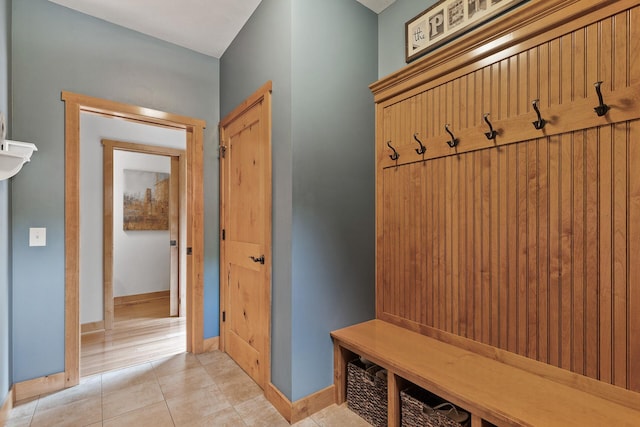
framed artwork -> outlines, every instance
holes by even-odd
[[[170,174],[166,173],[124,169],[123,200],[123,230],[127,231],[136,230],[169,230],[169,222]]]
[[[461,34],[479,26],[496,16],[528,0],[441,0],[431,7],[405,23],[405,55],[407,63],[447,43]]]

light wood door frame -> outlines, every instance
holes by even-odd
[[[263,273],[268,285],[263,297],[264,305],[261,311],[262,315],[261,324],[265,329],[264,341],[262,345],[264,358],[263,362],[265,367],[261,386],[265,390],[270,383],[271,377],[271,362],[270,358],[271,338],[271,286],[272,256],[272,160],[271,139],[272,127],[271,102],[272,83],[270,80],[238,106],[219,123],[220,142],[220,232],[222,236],[229,221],[226,203],[229,185],[227,177],[228,171],[228,166],[224,156],[226,149],[225,142],[225,128],[257,104],[263,102],[263,113],[265,140],[268,145],[265,171],[265,179],[268,184],[264,195],[267,214],[265,232],[264,254],[266,261]],[[220,244],[220,349],[226,352],[226,344],[225,335],[227,326],[224,320],[224,314],[227,310],[228,294],[226,287],[228,279],[225,266],[227,262],[225,240],[221,237]]]
[[[104,308],[104,330],[109,330],[113,329],[114,313],[113,280],[113,260],[114,252],[113,207],[114,151],[121,151],[154,155],[165,156],[171,158],[169,228],[170,240],[176,241],[175,249],[171,245],[171,255],[170,264],[171,276],[170,295],[171,305],[169,315],[176,316],[180,314],[178,308],[179,293],[185,284],[180,282],[179,265],[179,258],[186,258],[186,247],[179,232],[182,222],[186,220],[186,212],[181,211],[182,201],[185,195],[183,182],[185,178],[181,173],[184,169],[185,151],[180,149],[104,139],[102,139],[103,151],[103,286]]]
[[[78,384],[80,379],[80,318],[79,287],[80,250],[80,112],[88,112],[101,114],[107,117],[120,118],[147,124],[185,130],[186,134],[187,238],[187,260],[186,300],[187,308],[187,352],[200,353],[204,350],[203,317],[204,232],[203,152],[203,144],[205,121],[198,119],[64,91],[60,97],[65,103],[65,387],[70,387]]]

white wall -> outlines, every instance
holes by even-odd
[[[184,131],[141,124],[125,120],[110,118],[82,112],[80,128],[80,187],[80,316],[81,324],[103,320],[103,235],[103,202],[102,139],[106,139],[184,149],[186,145],[186,135]],[[118,293],[129,286],[127,277],[117,279],[115,267],[119,249],[115,242],[115,232],[122,229],[122,224],[114,226],[114,296],[123,295]],[[120,174],[116,173],[114,177],[114,189],[117,185],[115,181]],[[125,286],[118,288],[119,279]],[[167,237],[166,251],[169,250]],[[114,215],[119,210],[115,206]],[[123,211],[120,205],[119,212]]]

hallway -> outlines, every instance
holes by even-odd
[[[111,331],[99,331],[82,334],[81,341],[81,359],[80,368],[82,377],[121,368],[127,367],[181,353],[186,352],[186,317],[169,317],[169,296],[165,297],[114,305],[114,325]]]

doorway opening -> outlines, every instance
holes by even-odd
[[[102,144],[103,244],[102,258],[103,272],[103,315],[94,329],[85,319],[100,318],[100,313],[91,310],[91,306],[99,306],[93,300],[99,299],[98,285],[86,277],[100,275],[94,272],[83,274],[85,267],[90,270],[91,261],[81,260],[81,316],[82,320],[81,359],[81,377],[115,369],[122,368],[184,352],[186,348],[186,285],[186,239],[185,132],[131,123],[117,123],[102,117],[83,114],[81,122],[83,145]],[[113,135],[131,136],[163,145],[152,145],[103,139],[93,129]],[[92,232],[84,222],[81,228],[81,246],[91,246]],[[87,205],[91,203],[84,190],[81,195],[83,211],[90,214],[95,208]]]
[[[80,114],[86,112],[97,114],[112,118],[118,118],[140,123],[186,131],[185,168],[186,200],[185,204],[186,232],[186,269],[186,351],[200,354],[204,349],[203,324],[203,305],[204,233],[203,224],[204,220],[203,173],[203,131],[206,123],[201,120],[146,108],[67,92],[62,92],[62,99],[65,103],[65,387],[70,387],[78,384],[80,379],[80,260],[82,255],[80,248],[80,171],[81,167]]]

